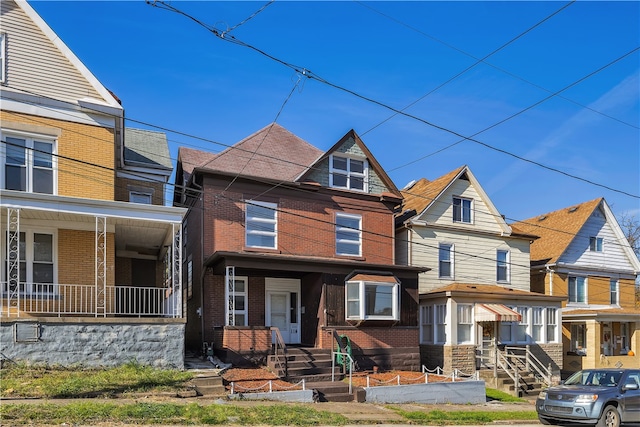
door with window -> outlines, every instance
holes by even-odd
[[[266,287],[266,326],[277,327],[283,339],[286,344],[299,344],[301,335],[300,326],[300,281],[296,279],[285,279],[267,278],[265,283]],[[275,343],[275,337],[271,337],[273,338]]]
[[[54,285],[55,281],[54,234],[49,232],[41,232],[29,230],[19,232],[18,241],[19,273],[19,279],[18,290],[23,296],[28,297],[54,294],[56,290]],[[9,258],[8,239],[16,239],[14,234],[11,238],[9,232],[5,232],[3,244],[4,253],[3,260],[3,292],[10,291],[14,293],[15,289],[8,289],[10,283],[8,276],[18,272],[14,272],[10,274],[6,271]]]

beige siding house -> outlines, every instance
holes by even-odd
[[[422,179],[402,189],[404,200],[401,212],[397,217],[396,258],[398,262],[432,268],[419,276],[420,305],[420,335],[423,365],[431,369],[438,367],[471,373],[478,369],[494,367],[500,348],[518,347],[532,352],[545,366],[557,374],[562,366],[560,328],[560,308],[563,297],[550,297],[530,292],[529,261],[529,246],[537,237],[532,233],[523,233],[509,226],[497,210],[469,168],[463,166],[433,181]]]

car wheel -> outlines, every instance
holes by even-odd
[[[619,427],[621,423],[619,412],[617,411],[616,407],[610,405],[605,408],[597,424],[597,427]]]
[[[541,416],[538,416],[538,418],[541,424],[546,425],[553,425],[552,421],[548,419]]]

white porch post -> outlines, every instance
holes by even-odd
[[[182,317],[182,224],[172,224],[174,239],[173,237],[172,260],[172,283],[173,287],[172,291],[174,304],[172,316],[178,318]]]
[[[107,313],[106,290],[107,248],[106,217],[96,216],[95,233],[95,285],[96,299],[95,316],[97,317],[101,315],[106,318]]]
[[[7,263],[6,268],[7,276],[7,315],[11,317],[11,309],[17,306],[17,316],[20,317],[20,252],[19,248],[20,234],[20,209],[12,208],[7,208]]]

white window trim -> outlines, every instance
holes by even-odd
[[[7,66],[6,47],[7,35],[3,31],[0,35],[0,83],[6,83],[7,79]]]
[[[604,241],[602,237],[592,236],[591,236],[589,240],[589,248],[590,252],[595,252],[600,253],[604,251]]]
[[[469,328],[469,340],[461,341],[459,332],[457,338],[458,344],[474,344],[474,317],[473,304],[457,304],[457,319],[458,331],[461,324],[462,325],[466,325],[467,328]],[[461,315],[468,315],[468,319],[463,319]],[[469,312],[467,313],[460,313],[464,310]]]
[[[530,307],[531,317],[531,338],[532,342],[537,343],[542,343],[546,342],[546,326],[545,322],[546,316],[546,312],[544,307],[536,306]],[[539,339],[536,340],[534,332],[537,326],[540,331]],[[540,316],[535,316],[537,312]]]
[[[245,245],[252,248],[277,249],[278,245],[278,225],[277,204],[275,203],[266,202],[251,200],[245,202]],[[248,223],[251,221],[248,215],[249,205],[261,207],[272,210],[274,214],[273,219],[259,218],[252,218],[251,222],[259,223],[272,224],[274,225],[274,232],[268,231],[255,230],[249,231]],[[259,235],[273,237],[274,242],[273,246],[269,246],[249,245],[249,235]]]
[[[510,251],[505,249],[498,249],[496,253],[496,281],[499,283],[510,283],[510,275],[511,271],[510,266]],[[500,280],[499,275],[500,267],[504,267],[505,271],[505,279]],[[499,254],[504,252],[505,256],[504,266],[501,266],[501,262],[499,259]]]
[[[340,155],[333,154],[329,156],[329,185],[333,188],[338,188],[361,192],[368,192],[368,182],[369,168],[368,161],[364,158],[342,154]],[[334,157],[345,159],[347,162],[347,170],[338,169],[334,169],[333,162]],[[351,160],[362,161],[363,163],[363,173],[351,172]],[[335,184],[333,178],[335,173],[346,177],[347,182],[346,186],[340,186]],[[361,178],[363,181],[363,189],[352,188],[351,183],[351,177]]]
[[[234,307],[233,310],[233,314],[244,314],[245,324],[243,325],[239,325],[235,324],[234,326],[248,326],[248,306],[249,302],[248,295],[248,288],[249,284],[247,276],[235,276],[234,279],[236,282],[240,281],[244,282],[244,292],[235,292],[235,282],[234,283],[234,296],[243,296],[245,303],[245,310],[235,310],[235,297],[233,300]],[[230,297],[228,288],[225,284],[225,302],[229,301]],[[225,325],[229,327],[229,313],[225,313]]]
[[[153,196],[151,192],[147,192],[130,190],[129,193],[129,202],[133,203],[144,204],[152,204]],[[146,201],[142,202],[143,201],[136,201],[132,200],[136,197],[144,197]]]
[[[399,291],[400,287],[398,283],[364,281],[363,281],[347,281],[345,288],[345,316],[347,320],[390,320],[399,321],[399,300],[400,302]],[[365,290],[367,285],[383,286],[392,287],[392,316],[370,315],[366,314]],[[358,293],[359,315],[355,316],[349,316],[348,297],[348,284],[356,284],[358,287]]]
[[[519,332],[516,332],[516,343],[526,343],[530,342],[531,313],[531,307],[525,306],[518,306],[516,309],[521,316],[521,322],[515,322],[514,325],[516,327],[516,331],[523,329],[520,327],[525,326],[524,330],[525,334],[524,340],[517,339],[519,336]]]
[[[560,310],[556,307],[547,307],[545,310],[545,342],[550,343],[554,343],[558,342],[558,337],[559,325],[558,321]],[[554,329],[554,336],[550,337],[549,338],[548,329],[551,325],[552,326],[549,322],[549,317],[551,312],[555,313],[554,314],[554,321],[553,325]]]
[[[420,342],[426,344],[432,344],[434,341],[434,305],[424,305],[420,307],[420,314],[421,318],[420,329]],[[431,332],[425,340],[424,334],[425,336],[424,330],[425,326],[431,326]]]
[[[588,276],[572,275],[567,277],[567,295],[568,299],[567,302],[567,306],[583,306],[587,305],[589,300],[588,289],[589,288],[588,283]],[[577,298],[578,294],[577,291],[578,279],[583,277],[584,281],[584,301],[570,301],[571,295],[571,279],[574,278],[576,282],[576,290],[575,297]]]
[[[619,280],[615,279],[610,279],[609,296],[610,304],[614,306],[619,306],[620,304],[620,287]],[[611,298],[613,293],[611,289],[611,285],[615,282],[615,302],[611,302]]]
[[[457,196],[453,196],[452,201],[452,222],[459,224],[474,224],[474,203],[473,199],[465,197]],[[467,201],[469,202],[469,221],[464,221],[464,217],[463,213],[464,211],[462,202]],[[456,211],[455,200],[461,200],[460,209],[460,220],[455,220],[455,209]]]
[[[8,146],[7,141],[7,137],[11,137],[25,139],[26,148],[25,149],[25,161],[27,170],[26,183],[26,190],[23,192],[33,193],[34,149],[34,141],[48,143],[52,144],[51,164],[52,176],[52,194],[57,196],[58,172],[58,166],[57,149],[58,151],[57,137],[31,132],[27,132],[8,129],[2,129],[0,132],[0,138],[3,142],[0,145],[0,189],[6,189],[6,175],[7,153]]]
[[[438,250],[438,279],[455,279],[455,245],[452,243],[441,242],[443,243],[439,243]],[[444,246],[449,246],[449,253],[450,257],[448,261],[450,265],[450,275],[446,276],[442,275],[440,265],[442,261],[440,258],[440,252]]]
[[[53,296],[57,294],[58,286],[58,233],[56,229],[52,229],[32,227],[22,227],[17,231],[25,234],[25,242],[26,246],[25,250],[26,256],[26,260],[19,260],[26,262],[26,271],[27,277],[20,277],[20,284],[25,284],[25,290],[20,294],[30,293],[33,291],[27,291],[26,288],[32,289],[33,283],[33,266],[34,262],[33,255],[33,238],[34,234],[46,234],[52,236],[52,253],[53,275],[53,282],[50,284],[53,285],[54,292],[39,292],[38,295],[49,296]],[[0,238],[0,256],[2,263],[0,270],[3,284],[7,283],[7,241],[8,233],[6,228],[1,229],[2,234]],[[2,292],[7,291],[3,286]]]
[[[362,216],[354,214],[349,214],[337,212],[335,218],[335,254],[342,256],[349,256],[362,257],[362,231],[363,227],[362,222]],[[338,238],[338,232],[341,231],[346,232],[355,236],[357,235],[358,252],[357,254],[338,252],[339,243],[347,243],[355,245],[355,240],[347,240]],[[357,230],[349,227],[345,227],[338,224],[338,218],[358,219],[359,225],[359,229]]]
[[[442,344],[446,343],[447,339],[447,321],[448,309],[447,304],[438,304],[434,306],[434,343],[438,344]],[[438,325],[443,325],[444,337],[441,337],[438,333]],[[442,320],[440,317],[442,314]]]

